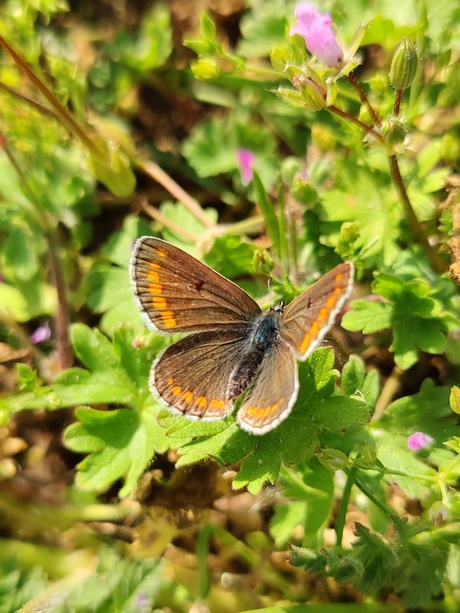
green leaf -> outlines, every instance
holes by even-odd
[[[112,335],[121,324],[130,323],[140,330],[144,327],[136,304],[134,299],[127,268],[123,269],[117,267],[98,263],[87,276],[88,292],[88,304],[95,313],[104,313],[100,328],[106,333]]]
[[[34,235],[32,228],[22,225],[13,229],[9,236],[6,237],[2,250],[4,266],[11,269],[15,276],[23,281],[27,281],[34,277],[38,270],[40,264],[39,253],[43,250],[38,247],[43,245],[43,241],[42,237]]]
[[[254,122],[237,120],[233,115],[223,120],[216,119],[211,122],[204,122],[198,125],[184,142],[182,149],[183,154],[192,167],[200,177],[213,177],[223,173],[235,173],[239,187],[241,190],[240,169],[238,159],[238,150],[242,148],[250,150],[254,155],[253,169],[260,175],[267,189],[271,189],[276,180],[279,163],[276,156],[276,143],[271,132]]]
[[[430,480],[424,480],[423,477],[434,477],[436,473],[434,466],[440,449],[444,448],[442,444],[445,439],[460,435],[460,428],[455,422],[455,417],[451,411],[449,405],[450,386],[436,386],[428,379],[423,382],[420,392],[414,395],[401,398],[390,404],[379,421],[379,430],[372,431],[376,444],[377,457],[391,474],[392,469],[404,474],[396,477],[399,485],[410,495],[423,500],[429,495],[429,488],[436,485]],[[409,435],[419,431],[432,437],[435,442],[429,453],[431,461],[429,465],[425,462],[423,456],[418,455],[408,448],[407,443]]]
[[[278,477],[281,465],[281,459],[278,453],[270,453],[264,440],[260,452],[251,454],[244,462],[233,481],[233,488],[238,489],[246,487],[250,493],[255,494],[261,491],[261,490],[266,483],[275,483]]]
[[[367,168],[350,168],[350,162],[338,160],[334,165],[333,173],[337,180],[337,187],[322,193],[322,199],[316,210],[322,223],[321,231],[329,245],[337,248],[340,238],[340,228],[343,222],[355,223],[359,235],[354,243],[355,249],[360,249],[359,258],[365,267],[372,268],[391,265],[399,251],[397,244],[400,232],[399,227],[402,216],[402,209],[395,199],[393,190],[389,188],[389,183],[386,178],[377,175]]]
[[[137,71],[147,72],[164,65],[171,54],[172,48],[172,31],[170,21],[170,12],[166,4],[159,4],[153,6],[149,11],[145,13],[142,19],[141,27],[137,29],[135,35],[123,35],[123,39],[117,40],[117,45],[120,49],[121,55],[121,61],[123,61]]]
[[[378,398],[380,388],[379,383],[379,374],[377,370],[371,369],[366,375],[366,369],[364,361],[358,355],[351,355],[348,361],[344,366],[342,370],[342,375],[341,382],[344,393],[349,396],[362,394],[368,408],[372,410],[374,408]]]
[[[20,322],[25,322],[36,317],[54,314],[56,307],[56,292],[54,287],[42,282],[37,276],[32,280],[22,282],[16,281],[14,287],[6,282],[0,283],[0,314],[7,318],[11,318],[15,321]]]
[[[345,328],[354,331],[361,330],[365,333],[372,333],[387,328],[392,328],[394,337],[390,350],[394,351],[396,364],[403,369],[409,368],[417,361],[419,349],[428,353],[443,353],[446,348],[448,330],[455,327],[455,317],[451,313],[444,311],[442,303],[434,297],[434,293],[426,282],[418,279],[407,280],[391,275],[382,273],[377,275],[373,287],[373,291],[385,297],[389,302],[382,303],[355,301],[351,304],[352,310],[346,313],[342,323]]]
[[[391,327],[393,308],[391,304],[380,302],[370,302],[359,300],[353,300],[350,304],[352,310],[346,312],[342,320],[342,326],[346,329],[352,331],[361,331],[367,334],[386,329]]]
[[[272,47],[277,44],[285,43],[285,34],[287,25],[286,12],[286,6],[279,3],[265,3],[259,4],[253,4],[249,6],[250,10],[245,13],[240,22],[240,28],[243,36],[239,43],[238,49],[238,53],[245,57],[251,58],[260,57],[265,57],[270,54]]]
[[[117,146],[102,135],[103,134],[93,135],[94,147],[89,150],[89,162],[96,178],[100,181],[116,196],[120,198],[124,198],[132,195],[136,185],[136,178],[131,167],[130,161],[126,154]]]
[[[127,326],[116,331],[113,345],[98,329],[92,330],[82,324],[75,324],[70,332],[76,356],[89,370],[73,368],[63,372],[55,381],[52,388],[59,398],[63,406],[74,406],[82,404],[114,403],[137,407],[151,396],[147,387],[147,379],[152,357],[149,350],[142,350],[133,346],[134,337],[133,330]]]
[[[288,544],[297,527],[304,524],[308,501],[302,501],[290,500],[288,504],[280,504],[275,506],[274,515],[270,522],[270,535],[274,538],[276,547],[280,549]]]
[[[334,490],[334,483],[333,472],[320,464],[316,458],[311,458],[308,463],[299,467],[296,471],[287,469],[283,469],[282,482],[284,489],[284,495],[292,501],[301,500],[304,504],[303,510],[304,514],[299,523],[304,526],[304,544],[313,546],[322,544],[322,538],[324,525],[329,519],[332,507]]]
[[[280,229],[278,219],[274,210],[274,206],[270,201],[263,185],[259,177],[256,172],[253,172],[253,184],[257,202],[262,212],[264,219],[267,231],[272,243],[273,249],[277,257],[280,257]]]
[[[217,237],[212,246],[205,257],[206,264],[217,271],[224,276],[231,279],[243,275],[254,274],[254,256],[256,249],[252,244],[242,241],[241,237],[236,235],[224,235],[226,236]]]
[[[194,438],[179,446],[178,452],[180,456],[179,465],[183,465],[196,462],[208,457],[213,457],[224,465],[235,464],[244,460],[234,480],[233,487],[238,488],[246,487],[253,493],[260,491],[264,483],[276,481],[282,463],[289,465],[307,461],[313,454],[318,444],[318,432],[322,426],[341,430],[367,421],[368,415],[364,404],[361,400],[336,396],[329,398],[334,392],[337,373],[333,368],[334,355],[330,348],[322,348],[315,351],[306,362],[300,364],[300,388],[298,400],[290,416],[274,430],[261,437],[246,434],[232,423],[234,416],[224,420],[233,425],[226,428],[223,422],[217,423],[190,422],[183,418],[172,418],[162,421],[163,426],[169,422],[168,434]]]
[[[216,120],[212,122],[203,122],[196,127],[189,138],[184,143],[182,149],[183,154],[190,164],[195,170],[200,177],[216,176],[221,173],[232,172],[238,168],[236,154],[237,145],[235,129],[226,122]]]
[[[202,235],[206,230],[202,222],[187,208],[180,202],[175,203],[168,201],[164,201],[160,207],[160,212],[178,228],[186,228],[189,233],[197,237]],[[188,252],[197,257],[200,253],[198,248],[197,241],[190,238],[188,236],[184,237],[180,231],[175,231],[165,226],[162,232],[164,239],[178,246]],[[218,215],[215,209],[208,207],[203,213],[208,217],[211,222],[216,223]]]
[[[163,430],[157,424],[154,413],[150,410],[139,412],[132,410],[118,410],[106,412],[86,408],[77,410],[76,415],[80,422],[70,426],[65,433],[65,442],[67,447],[76,452],[90,454],[80,463],[76,481],[77,486],[87,491],[104,492],[117,480],[124,477],[125,483],[120,492],[121,497],[130,495],[136,487],[139,479],[155,452],[165,452],[169,446]]]

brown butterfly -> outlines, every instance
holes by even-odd
[[[296,400],[299,388],[297,360],[305,360],[321,343],[351,291],[353,284],[354,266],[349,262],[340,264],[286,306],[282,303],[263,313],[255,301],[241,288],[182,250],[158,238],[142,237],[136,241],[130,263],[130,273],[136,299],[148,326],[163,332],[190,334],[162,351],[152,366],[149,381],[151,392],[169,409],[193,419],[222,419],[233,411],[235,400],[244,395],[235,420],[242,429],[253,434],[262,435],[277,427],[289,414]]]

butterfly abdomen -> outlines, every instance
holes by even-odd
[[[276,312],[271,311],[261,316],[255,323],[251,334],[247,341],[246,350],[231,374],[228,387],[228,398],[232,399],[237,397],[247,390],[256,377],[260,369],[263,359],[272,348],[279,342],[280,338],[278,333],[280,321],[280,315]]]

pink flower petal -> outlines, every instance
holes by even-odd
[[[31,334],[30,339],[31,343],[38,344],[47,341],[51,336],[51,330],[47,322],[46,324],[40,326]]]
[[[250,150],[242,148],[237,149],[237,157],[239,168],[240,166],[241,180],[243,185],[248,185],[252,181],[253,175],[252,166],[255,159],[255,154]]]
[[[416,432],[408,437],[407,444],[409,448],[413,451],[418,451],[423,449],[434,443],[434,439],[430,436],[422,432]]]
[[[296,25],[290,29],[290,35],[298,34],[304,38],[307,49],[312,55],[316,56],[319,61],[331,67],[337,67],[343,59],[343,52],[336,40],[335,35],[331,26],[332,20],[329,15],[318,12],[314,6],[306,2],[300,2],[295,9]]]

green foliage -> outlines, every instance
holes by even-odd
[[[134,337],[132,329],[121,326],[114,336],[113,344],[97,330],[92,331],[82,325],[75,325],[72,331],[72,338],[75,354],[88,369],[74,368],[66,371],[54,382],[53,389],[63,406],[105,403],[109,404],[126,405],[126,409],[103,412],[81,407],[77,414],[80,421],[67,429],[65,440],[68,447],[74,451],[89,454],[81,464],[77,481],[80,487],[93,491],[104,491],[119,478],[125,477],[125,484],[120,495],[128,495],[133,491],[142,472],[156,452],[166,452],[168,445],[164,433],[155,420],[154,401],[146,386],[150,354],[147,350],[139,349],[133,345]]]
[[[395,353],[395,362],[400,368],[407,369],[415,364],[420,350],[429,353],[443,353],[446,348],[447,333],[457,328],[457,320],[455,314],[443,309],[443,304],[435,298],[435,294],[427,283],[419,279],[408,280],[387,274],[378,274],[372,286],[374,292],[389,302],[379,302],[353,301],[353,310],[345,315],[343,323],[346,328],[354,331],[361,330],[366,333],[372,333],[385,329],[392,329],[394,340],[389,349]]]
[[[18,570],[19,564],[19,560],[15,557],[11,556],[3,559],[0,565],[0,613],[7,613],[18,610],[27,602],[44,589],[46,585],[46,578],[41,567],[37,566],[26,572]]]
[[[389,540],[383,538],[362,525],[356,524],[356,535],[359,539],[354,542],[352,551],[348,551],[338,548],[317,551],[312,549],[293,548],[290,561],[296,566],[302,566],[311,572],[321,573],[341,581],[353,583],[358,590],[372,593],[389,586],[401,597],[406,607],[418,607],[434,598],[439,597],[443,588],[443,577],[448,561],[450,544],[455,540],[454,534],[446,534],[446,542],[439,542],[429,525],[424,522],[407,522],[395,519],[393,524],[394,536]]]
[[[133,491],[142,472],[154,454],[164,452],[170,447],[177,449],[179,456],[178,466],[193,464],[211,456],[225,466],[243,462],[233,484],[236,489],[246,487],[252,492],[257,493],[266,482],[276,482],[282,463],[289,465],[307,461],[317,446],[321,428],[337,433],[363,424],[367,421],[368,415],[362,398],[340,396],[333,386],[338,373],[333,370],[333,355],[329,349],[318,349],[302,368],[302,390],[292,415],[274,431],[260,439],[243,432],[233,424],[234,416],[222,422],[191,422],[184,418],[170,417],[160,419],[161,427],[156,420],[159,408],[145,385],[153,356],[151,349],[135,347],[133,329],[121,326],[114,335],[113,344],[99,332],[77,324],[71,332],[75,354],[86,369],[76,368],[69,369],[57,378],[52,389],[61,406],[101,404],[122,405],[128,408],[101,412],[88,407],[78,409],[76,416],[79,422],[70,426],[65,433],[65,444],[75,452],[88,454],[79,467],[77,483],[80,487],[93,491],[103,491],[122,476],[126,482],[119,495],[128,495]]]
[[[83,13],[59,0],[20,3],[8,0],[1,11],[0,115],[0,336],[5,383],[0,400],[0,436],[11,436],[34,411],[45,421],[49,412],[74,408],[72,424],[66,416],[65,447],[81,457],[72,488],[65,479],[64,496],[89,498],[116,490],[125,499],[138,493],[141,477],[153,462],[177,516],[162,536],[166,547],[181,520],[199,524],[198,550],[200,583],[198,596],[179,572],[167,573],[143,541],[142,562],[125,559],[110,549],[103,549],[93,574],[74,585],[76,575],[55,586],[56,599],[50,596],[47,572],[24,570],[21,560],[1,558],[0,612],[28,607],[83,611],[136,611],[151,606],[189,611],[196,596],[209,606],[216,583],[205,574],[208,550],[218,557],[218,535],[225,543],[225,561],[235,554],[260,574],[264,606],[273,592],[278,600],[306,602],[307,595],[289,590],[279,572],[275,576],[264,567],[273,549],[293,545],[292,564],[354,586],[363,602],[399,598],[406,609],[450,602],[458,590],[460,516],[459,341],[460,302],[457,285],[446,275],[450,262],[460,265],[460,214],[454,179],[460,165],[458,129],[458,8],[449,0],[410,5],[394,2],[329,3],[344,61],[331,67],[311,54],[302,36],[289,37],[296,1],[249,1],[234,30],[203,13],[198,32],[187,33],[186,47],[198,57],[185,67],[183,50],[175,47],[180,20],[163,2],[139,14],[135,6],[115,17],[84,21]],[[152,361],[171,339],[146,331],[133,299],[127,267],[135,238],[158,233],[243,286],[266,307],[280,298],[288,301],[341,259],[354,261],[356,273],[353,301],[337,316],[344,329],[359,334],[335,336],[343,350],[320,347],[299,368],[300,390],[293,412],[276,429],[261,437],[248,435],[235,425],[235,413],[218,422],[189,421],[162,408],[147,387]],[[219,535],[174,490],[174,477],[213,463],[233,469],[232,488],[265,496],[273,483],[278,500],[269,508],[265,549],[251,546],[222,529]],[[30,332],[49,319],[54,336],[45,344],[34,346]],[[10,463],[26,470],[37,455],[33,433],[23,434],[32,449]],[[349,506],[368,521],[356,524],[356,541],[347,545]],[[252,152],[251,180],[244,179],[238,155],[242,148]],[[40,449],[60,445],[60,432],[38,437]],[[12,451],[1,437],[0,476]],[[408,437],[422,433],[426,444],[415,448]],[[325,529],[335,530],[336,546],[326,545]],[[248,543],[262,536],[260,527],[243,535]],[[140,204],[154,222],[127,207]],[[254,272],[271,273],[270,289]],[[190,529],[183,541],[189,551],[194,536]],[[70,343],[76,364],[64,357]]]

